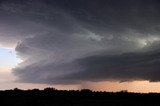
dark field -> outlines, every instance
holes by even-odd
[[[52,88],[47,88],[43,90],[33,89],[35,90],[29,90],[25,91],[17,89],[12,90],[0,91],[0,98],[1,104],[0,106],[82,106],[86,105],[91,106],[121,106],[119,105],[126,106],[160,106],[160,94],[154,93],[145,94],[135,93],[129,93],[124,91],[122,92],[111,93],[107,92],[94,92],[89,90],[73,91],[56,90]]]

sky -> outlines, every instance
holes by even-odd
[[[0,89],[10,89],[16,87],[26,89],[38,88],[42,89],[49,86],[61,89],[83,89],[85,88],[100,91],[114,91],[127,90],[133,92],[160,92],[160,22],[160,0],[77,0],[0,0],[0,77],[1,75],[0,84]]]

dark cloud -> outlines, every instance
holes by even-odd
[[[0,1],[0,42],[1,46],[17,45],[15,49],[18,55],[23,61],[12,71],[20,80],[18,81],[36,83],[61,83],[65,84],[72,83],[80,83],[81,81],[120,80],[142,80],[159,81],[158,75],[159,71],[159,60],[160,24],[160,4],[159,0],[123,0],[119,1],[115,0],[13,0]]]
[[[91,81],[110,80],[128,81],[139,80],[159,81],[160,81],[159,75],[160,73],[160,68],[159,66],[160,62],[159,60],[160,56],[160,52],[158,51],[150,51],[152,52],[144,53],[128,53],[119,55],[105,56],[93,56],[81,59],[76,60],[79,64],[80,65],[84,67],[84,69],[78,72],[62,77],[62,79],[66,79],[70,81],[82,81],[82,80],[86,81],[90,80]]]
[[[91,56],[79,59],[77,59],[68,63],[56,64],[52,63],[48,64],[44,64],[44,61],[39,63],[41,63],[41,67],[37,64],[33,64],[29,66],[22,70],[22,69],[18,70],[17,68],[16,74],[21,76],[21,81],[26,82],[44,83],[57,84],[61,83],[66,84],[75,83],[79,83],[83,81],[94,81],[113,80],[124,81],[143,80],[156,81],[160,81],[159,75],[160,73],[159,69],[160,71],[159,63],[160,65],[159,57],[160,59],[160,54],[159,50],[154,50],[156,51],[134,53],[127,53],[119,55],[114,55],[100,56],[94,55],[96,56]]]

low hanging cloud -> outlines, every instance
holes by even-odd
[[[16,45],[15,49],[19,58],[23,60],[17,67],[13,69],[13,74],[17,77],[19,82],[37,83],[60,84],[67,84],[80,83],[84,81],[92,81],[115,80],[122,81],[141,80],[158,81],[160,80],[159,75],[160,71],[159,64],[159,54],[160,50],[159,46],[160,38],[159,33],[160,35],[160,2],[157,0],[124,0],[120,1],[112,0],[71,0],[30,0],[7,0],[0,2],[0,45],[6,47]]]
[[[160,71],[159,73],[160,68],[159,66],[160,62],[159,57],[160,51],[154,51],[156,52],[140,53],[128,53],[119,55],[107,56],[93,56],[81,59],[76,60],[77,63],[78,61],[78,64],[86,68],[78,72],[61,77],[59,80],[62,79],[64,80],[67,79],[70,81],[83,81],[81,80],[88,81],[86,80],[93,81],[114,80],[123,81],[144,80],[155,81],[160,81],[159,77]]]

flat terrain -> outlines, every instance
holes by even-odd
[[[0,91],[0,96],[1,106],[86,106],[84,105],[93,106],[121,106],[119,105],[126,106],[160,106],[160,94],[156,93],[142,94],[138,93],[118,92],[114,93],[108,92],[94,92],[89,90],[73,91],[75,90],[68,91],[56,90],[51,88],[47,88],[43,90],[34,89],[25,91],[17,89],[12,90]]]

